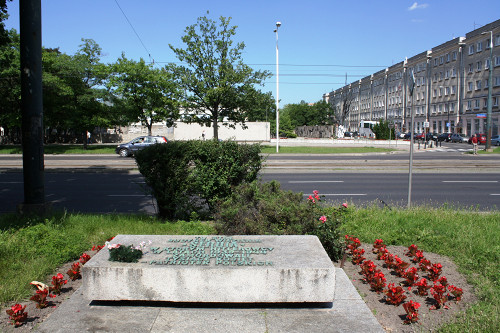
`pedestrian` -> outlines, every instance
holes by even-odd
[[[203,130],[202,133],[202,140],[205,141],[205,130]]]
[[[87,144],[90,144],[91,142],[91,134],[88,130],[87,132]]]
[[[476,134],[474,134],[471,140],[472,141],[473,149],[473,155],[477,155],[478,141]]]

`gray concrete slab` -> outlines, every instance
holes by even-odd
[[[82,268],[84,295],[90,300],[168,301],[176,302],[241,303],[322,302],[331,302],[334,297],[335,283],[335,268],[318,238],[312,235],[290,235],[234,236],[214,236],[136,235],[117,235],[112,242],[127,246],[136,245],[147,239],[152,242],[146,249],[144,256],[136,263],[111,262],[107,247],[99,252]]]
[[[171,303],[124,303],[105,303],[106,305],[91,303],[83,297],[83,289],[79,289],[37,328],[37,332],[45,333],[72,332],[189,332],[206,333],[247,332],[251,333],[300,332],[317,333],[334,332],[384,332],[381,326],[363,301],[342,269],[336,268],[336,283],[335,298],[332,303],[317,304],[313,307],[305,307],[295,304],[282,307],[259,305],[255,307],[240,304],[208,307],[178,305]]]

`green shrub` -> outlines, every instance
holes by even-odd
[[[271,234],[276,235],[309,234],[318,236],[328,254],[332,260],[338,260],[342,254],[343,242],[339,229],[343,217],[342,210],[332,208],[328,210],[321,206],[317,200],[304,200],[302,193],[281,190],[279,182],[273,181],[266,183],[261,183],[256,181],[251,183],[245,183],[235,188],[230,196],[224,201],[219,203],[215,212],[215,227],[219,234],[232,235],[260,235]],[[327,216],[327,222],[323,223],[318,219],[322,216]]]
[[[193,163],[194,167],[190,174],[190,192],[206,200],[211,212],[217,201],[227,198],[231,193],[233,187],[246,182],[251,182],[255,180],[262,166],[262,160],[260,156],[261,149],[260,145],[256,144],[251,145],[245,144],[239,144],[233,141],[219,141],[212,140],[208,141],[192,141],[193,149]]]
[[[150,187],[151,191],[157,202],[159,217],[171,219],[181,216],[183,211],[188,210],[187,207],[189,203],[188,178],[190,171],[189,167],[192,156],[192,146],[190,142],[172,141],[167,144],[160,144],[154,145],[136,153],[136,161],[140,172],[145,178],[146,184]]]
[[[208,205],[208,212],[212,213],[216,202],[226,198],[231,192],[231,188],[245,182],[250,182],[256,179],[262,165],[260,154],[261,149],[259,145],[238,144],[233,141],[211,141],[204,141],[170,142],[166,144],[154,145],[143,150],[136,154],[136,160],[140,171],[144,176],[147,184],[151,189],[153,195],[157,201],[160,217],[169,219],[189,217],[193,212],[202,214]]]
[[[377,139],[385,140],[389,140],[390,138],[394,139],[394,129],[389,128],[389,121],[386,121],[382,119],[380,119],[379,123],[374,125],[372,129]]]

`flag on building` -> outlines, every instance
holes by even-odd
[[[413,92],[415,84],[415,75],[413,69],[410,74],[410,79],[408,87],[409,88],[410,96],[414,95],[413,94]]]

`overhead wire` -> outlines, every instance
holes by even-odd
[[[122,13],[126,20],[129,24],[135,34],[146,51],[148,55],[150,60],[152,60],[152,64],[154,65],[155,63],[154,59],[151,55],[151,54],[134,27],[121,7],[118,2],[118,0],[115,0],[115,2],[118,7]]]

